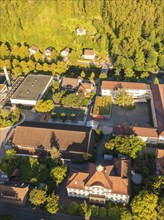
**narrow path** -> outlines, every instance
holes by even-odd
[[[104,163],[103,152],[103,146],[106,139],[107,138],[106,135],[103,135],[103,136],[100,141],[97,147],[96,151],[97,155],[96,162],[97,165],[102,164]]]

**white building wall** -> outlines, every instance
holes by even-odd
[[[95,55],[84,55],[84,59],[86,59],[93,60],[95,57]]]

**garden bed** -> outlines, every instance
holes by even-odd
[[[96,98],[94,107],[93,112],[93,117],[99,116],[102,115],[109,115],[110,111],[110,109],[111,97],[109,96],[97,96]]]
[[[64,113],[65,113],[65,119],[64,121],[68,120],[77,121],[83,121],[84,119],[84,115],[85,111],[81,109],[73,108],[56,107],[55,107],[54,111],[51,114],[52,119],[57,120],[62,120],[61,118],[61,114]],[[63,115],[64,117],[64,114]]]

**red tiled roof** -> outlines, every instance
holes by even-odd
[[[135,90],[135,89],[140,90],[146,90],[148,89],[148,85],[145,83],[141,83],[125,82],[109,81],[102,81],[102,85],[101,87],[102,89],[106,89],[111,90],[119,88],[123,88]]]
[[[84,54],[85,55],[95,55],[95,51],[93,50],[85,49]]]
[[[38,51],[39,49],[40,48],[35,45],[33,45],[29,48],[35,51]]]
[[[132,135],[132,134],[142,137],[147,137],[158,138],[158,136],[157,129],[155,128],[139,127],[126,126],[122,125],[116,125],[114,126],[113,127],[113,133],[116,135]]]
[[[85,189],[85,186],[100,185],[105,188],[113,190],[112,191],[112,193],[117,193],[124,194],[128,195],[130,193],[129,180],[130,174],[129,176],[130,166],[130,162],[129,160],[121,159],[116,159],[113,161],[113,165],[105,166],[104,169],[100,170],[97,169],[95,164],[89,164],[89,168],[87,172],[73,172],[68,180],[67,186],[65,187],[69,188],[80,189]]]
[[[151,87],[153,98],[156,115],[157,121],[157,126],[159,135],[164,135],[164,85],[156,85],[152,84]]]

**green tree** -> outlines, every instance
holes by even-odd
[[[39,206],[45,203],[47,198],[46,197],[46,191],[39,189],[33,189],[30,193],[29,201],[34,205],[37,206]]]
[[[163,220],[164,212],[164,198],[163,197],[159,199],[157,209],[157,219],[159,220]]]
[[[58,81],[54,81],[52,85],[52,90],[53,94],[55,92],[59,89],[59,82]]]
[[[51,155],[51,159],[54,160],[58,161],[60,157],[61,153],[60,152],[56,147],[52,147],[50,154]]]
[[[36,103],[35,108],[35,110],[39,112],[50,112],[54,107],[55,106],[52,100],[44,100],[46,101],[42,100],[40,100]]]
[[[13,149],[8,149],[7,151],[6,149],[6,154],[8,157],[12,157],[16,155],[16,151]]]
[[[85,218],[90,218],[91,216],[91,210],[89,206],[87,204],[85,200],[84,199],[84,203],[82,203],[81,207],[84,213]]]
[[[131,212],[126,208],[128,207],[122,207],[120,210],[120,219],[123,220],[132,220],[132,216]]]
[[[82,71],[81,74],[80,74],[82,78],[85,78],[86,75],[84,71]]]
[[[56,66],[56,70],[55,70],[57,75],[62,75],[60,74],[65,73],[68,68],[66,63],[61,61],[58,61]]]
[[[33,55],[35,59],[36,62],[42,62],[43,58],[43,54],[42,53],[38,51],[39,52],[37,52]]]
[[[46,209],[49,213],[54,214],[56,214],[59,209],[59,196],[58,196],[54,194],[53,194],[49,196],[48,196],[46,200]]]
[[[67,170],[67,166],[63,165],[64,166],[58,166],[54,168],[51,170],[51,174],[53,178],[56,182],[57,187],[62,181],[63,181],[66,176]]]
[[[152,220],[156,219],[157,215],[157,211],[156,210],[158,198],[155,194],[151,193],[150,193],[147,191],[140,191],[140,193],[136,196],[134,198],[130,204],[132,210],[133,218],[134,220],[143,219],[148,220]]]
[[[78,203],[74,202],[72,202],[69,204],[68,205],[66,209],[66,212],[71,215],[75,215],[76,214],[78,210],[78,205],[79,207]]]
[[[99,209],[98,216],[104,218],[107,216],[107,211],[105,207],[100,207]]]
[[[92,83],[95,77],[95,73],[93,72],[92,72],[89,78],[89,79]]]
[[[109,207],[108,209],[108,213],[109,219],[114,220],[120,220],[120,211],[118,206],[113,206],[115,207]]]
[[[146,146],[145,142],[141,141],[143,140],[137,137],[138,136],[131,135],[129,136],[117,136],[114,138],[110,140],[105,143],[105,148],[109,150],[115,150],[123,154],[130,155],[128,156],[134,159],[135,159],[140,151],[144,149]]]
[[[116,105],[123,107],[133,106],[134,100],[132,96],[133,95],[131,95],[127,92],[126,91],[124,88],[120,88],[122,89],[118,89],[116,93],[115,99],[114,100]]]
[[[0,54],[0,58],[5,59],[9,57],[10,55],[10,51],[8,47],[7,47],[4,43],[0,45],[0,52],[1,50]]]
[[[153,80],[153,84],[159,84],[159,81],[157,77]]]
[[[99,76],[100,79],[106,79],[107,78],[107,74],[105,73],[101,73]]]

